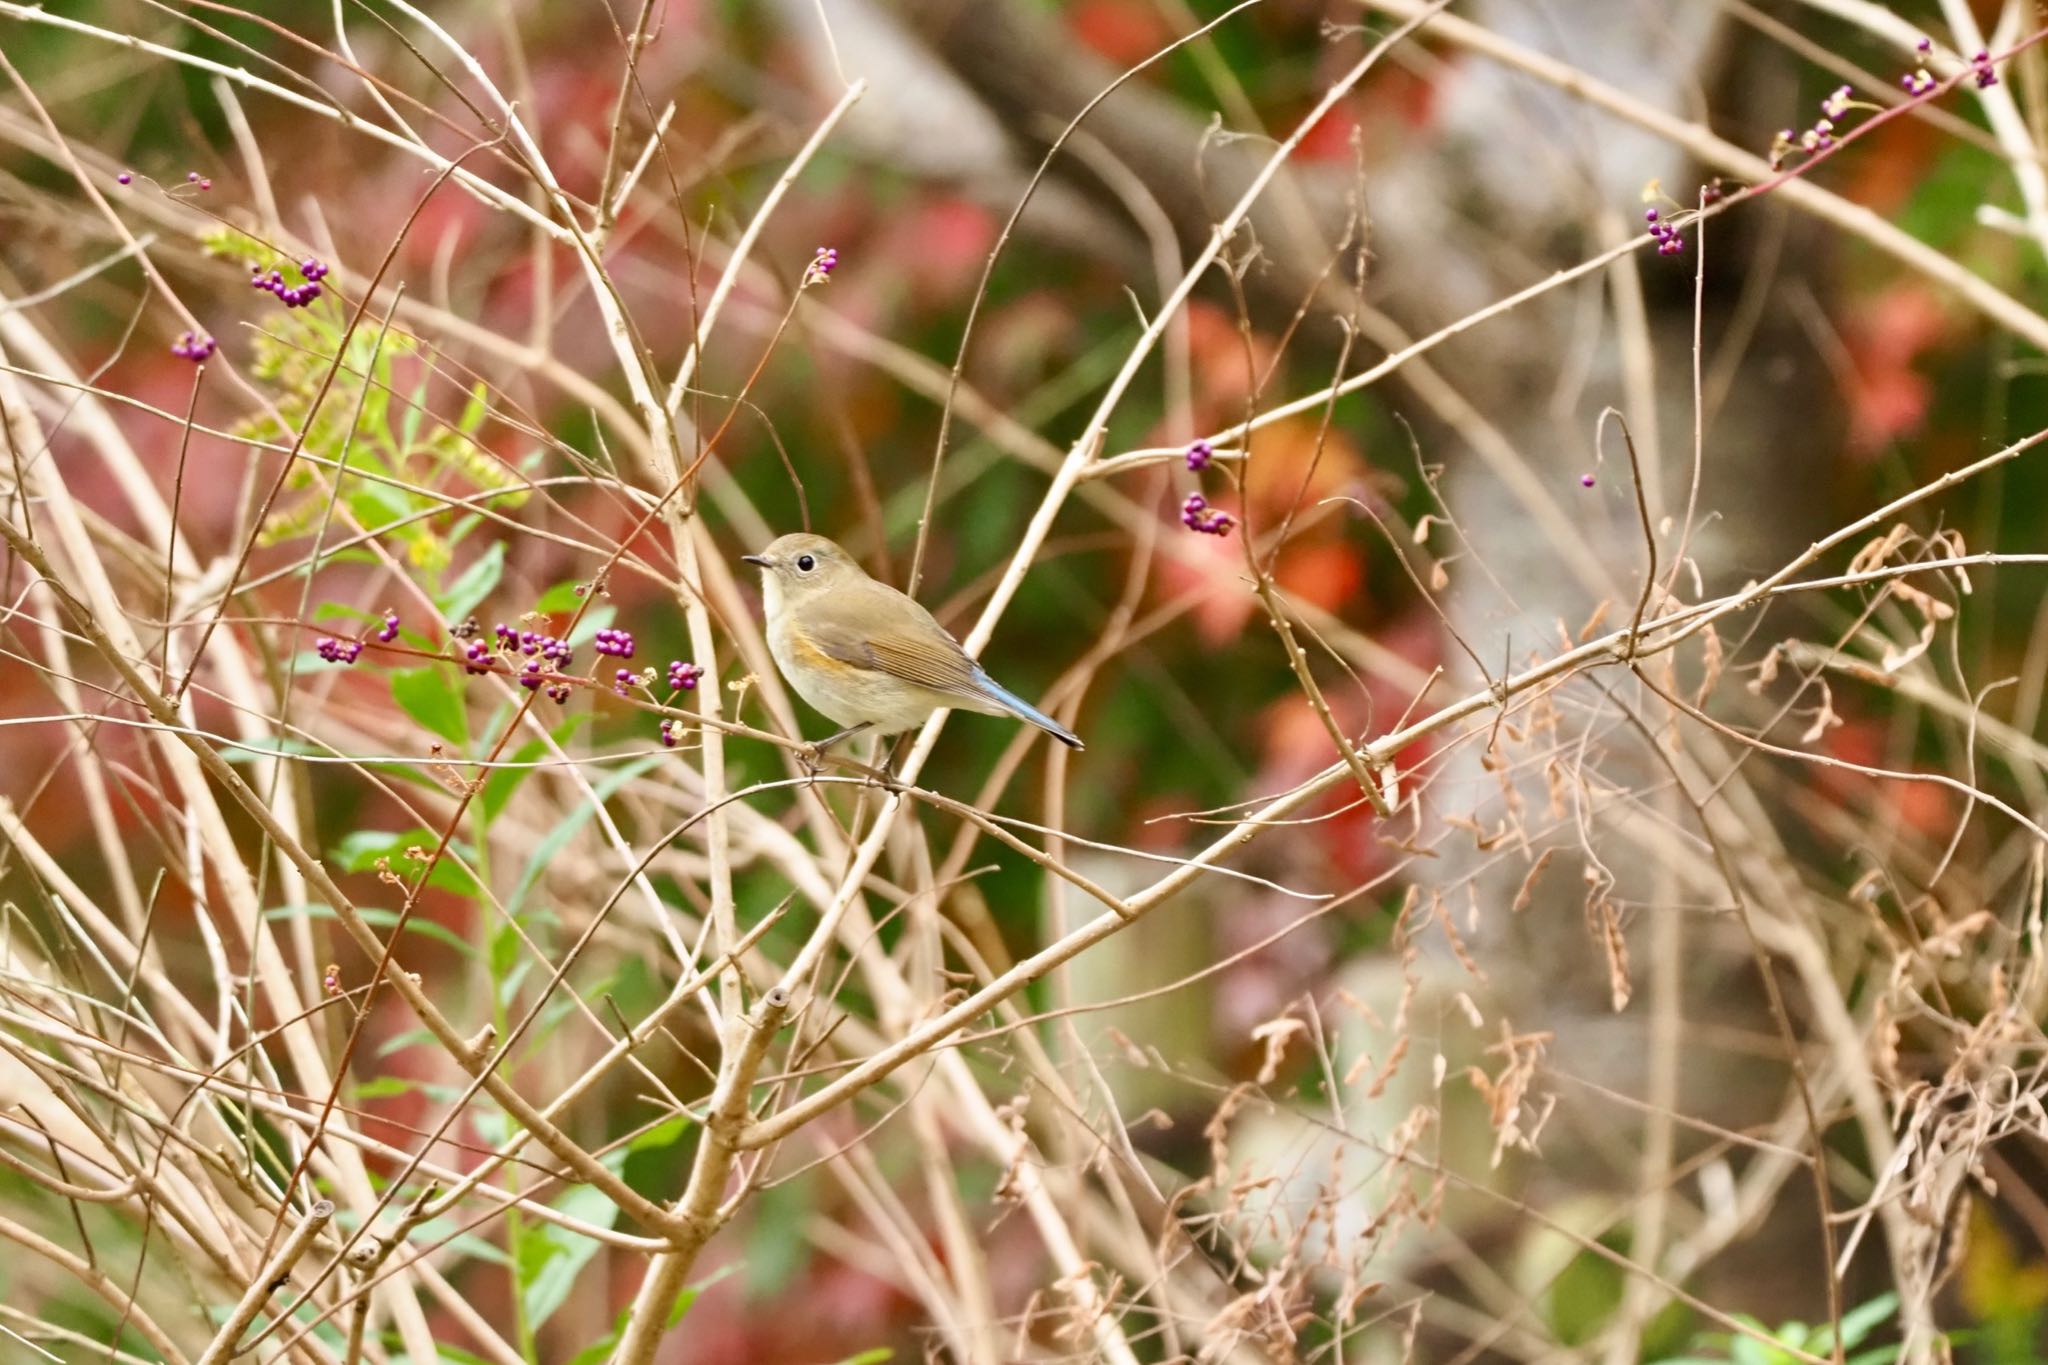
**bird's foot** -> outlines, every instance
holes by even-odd
[[[797,760],[815,776],[823,769],[826,752],[844,740],[870,729],[873,722],[862,722],[841,730],[822,740],[804,745],[793,751]]]

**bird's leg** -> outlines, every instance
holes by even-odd
[[[799,761],[814,772],[820,770],[825,752],[842,741],[871,728],[872,722],[861,722],[837,732],[820,741],[806,745],[795,751]]]

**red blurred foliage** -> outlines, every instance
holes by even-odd
[[[1858,140],[1857,155],[1842,158],[1850,174],[1847,196],[1881,214],[1891,214],[1924,190],[1929,172],[1948,141],[1947,136],[1930,122],[1914,119],[1895,119]]]
[[[1275,569],[1275,581],[1284,593],[1335,613],[1357,599],[1365,584],[1365,565],[1361,551],[1350,545],[1334,541],[1292,544],[1283,552]]]
[[[1146,0],[1078,0],[1064,10],[1068,28],[1079,41],[1102,56],[1125,67],[1133,66],[1160,51],[1174,40],[1175,35],[1159,7]]]
[[[970,200],[947,194],[933,194],[921,197],[909,211],[890,215],[874,224],[877,231],[866,249],[875,259],[916,262],[915,269],[897,275],[897,282],[909,284],[914,302],[924,307],[961,302],[976,285],[999,230],[999,221],[989,209]]]
[[[1237,534],[1224,537],[1191,534],[1176,523],[1162,534],[1179,538],[1175,554],[1161,557],[1157,579],[1161,599],[1170,600],[1194,589],[1204,590],[1190,612],[1198,636],[1205,646],[1216,647],[1235,639],[1258,606],[1256,600],[1243,580],[1248,576]],[[1169,499],[1177,508],[1178,494]]]
[[[1270,372],[1273,361],[1272,344],[1254,333],[1248,349],[1234,314],[1218,302],[1197,299],[1189,301],[1186,311],[1196,399],[1197,425],[1214,429],[1242,419],[1255,383]]]
[[[1326,726],[1303,694],[1293,691],[1270,705],[1259,716],[1262,762],[1252,785],[1255,790],[1280,790],[1307,779],[1339,758]],[[1374,839],[1376,815],[1354,782],[1338,784],[1296,815],[1329,817],[1306,827],[1342,878],[1354,883],[1371,877],[1385,867],[1386,851]],[[1379,676],[1367,676],[1363,694],[1351,681],[1317,670],[1324,697],[1340,729],[1354,740],[1394,728],[1411,700]],[[1376,640],[1423,670],[1434,669],[1440,658],[1440,639],[1433,616],[1415,609],[1374,632]],[[1396,753],[1393,763],[1405,786],[1433,753],[1432,743],[1424,738]]]
[[[1824,765],[1814,770],[1814,784],[1842,804],[1857,808],[1874,808],[1872,826],[1898,825],[1928,839],[1945,840],[1953,831],[1956,817],[1954,794],[1937,783],[1898,777],[1878,777]],[[1818,749],[1830,757],[1870,767],[1900,767],[1895,756],[1888,752],[1889,720],[1882,716],[1849,715],[1819,741]]]
[[[1219,476],[1212,475],[1205,487],[1212,503],[1238,514],[1248,505],[1254,535],[1277,527],[1292,509],[1297,527],[1274,567],[1275,580],[1285,592],[1334,613],[1356,604],[1366,585],[1365,551],[1345,538],[1346,517],[1315,518],[1318,503],[1354,485],[1367,468],[1363,457],[1346,434],[1334,428],[1324,432],[1318,419],[1303,416],[1275,424],[1253,435],[1240,498],[1229,497]],[[1169,533],[1189,541],[1162,564],[1158,580],[1162,594],[1171,598],[1205,582],[1216,587],[1193,609],[1197,631],[1206,645],[1217,646],[1236,638],[1258,607],[1254,594],[1242,583],[1247,575],[1239,536],[1218,537],[1191,535],[1176,524]],[[1177,509],[1181,495],[1176,489],[1168,499]]]
[[[794,1282],[779,1287],[772,1302],[751,1302],[737,1275],[710,1286],[694,1304],[682,1329],[668,1335],[657,1358],[664,1365],[721,1365],[742,1361],[839,1361],[861,1349],[901,1338],[921,1316],[920,1306],[888,1281],[830,1256],[809,1257]],[[799,1237],[795,1227],[778,1232],[778,1236]]]
[[[1293,159],[1307,162],[1348,163],[1353,159],[1352,136],[1362,128],[1364,121],[1357,105],[1352,101],[1339,101],[1304,134],[1293,154]]]
[[[1954,329],[1953,318],[1929,290],[1919,284],[1898,284],[1857,305],[1844,328],[1844,343],[1855,366],[1848,395],[1851,453],[1865,459],[1880,453],[1890,442],[1915,433],[1925,420],[1932,395],[1932,383],[1915,365],[1922,354],[1948,339]]]

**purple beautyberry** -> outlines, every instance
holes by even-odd
[[[1191,494],[1183,504],[1182,519],[1184,526],[1195,532],[1220,536],[1226,535],[1234,524],[1234,518],[1226,512],[1209,506],[1201,494]]]
[[[181,334],[170,349],[172,354],[196,363],[204,362],[217,352],[217,342],[208,335],[188,331]]]
[[[694,690],[703,673],[702,668],[692,662],[672,661],[667,666],[667,682],[672,691]]]
[[[664,747],[671,748],[676,747],[679,741],[675,723],[670,720],[663,720],[659,727],[660,739]]]
[[[1589,472],[1581,475],[1580,480],[1582,487],[1591,488],[1595,486],[1596,480],[1594,473]]]
[[[379,641],[383,643],[389,643],[397,638],[399,631],[400,619],[395,612],[387,610],[384,615],[382,623],[376,634]]]
[[[1922,67],[1902,78],[1901,84],[1910,95],[1921,96],[1931,93],[1936,87],[1937,83],[1934,77]]]
[[[604,628],[595,633],[594,644],[597,652],[601,655],[609,655],[621,658],[631,658],[635,651],[635,640],[629,632],[620,629]]]
[[[543,685],[544,679],[543,675],[544,671],[537,660],[529,660],[522,668],[519,678],[520,685],[529,689],[537,689]]]
[[[805,271],[801,283],[804,287],[827,282],[838,263],[838,254],[835,248],[820,246]]]
[[[565,682],[550,684],[546,689],[546,696],[558,704],[566,703],[571,693],[571,687]]]
[[[626,696],[630,687],[637,681],[638,675],[632,670],[622,668],[616,671],[614,677],[613,689],[618,695]]]
[[[493,663],[489,648],[481,641],[472,641],[465,650],[465,672],[471,675],[482,675],[493,671]]]
[[[329,267],[317,258],[310,257],[300,263],[299,270],[308,282],[316,283],[323,279],[329,272]]]
[[[361,641],[345,640],[324,636],[316,640],[316,652],[320,658],[331,663],[352,664],[360,657],[363,647]]]
[[[118,183],[124,186],[131,184],[133,179],[132,172],[125,170],[118,174],[116,178]]]
[[[1989,52],[1980,50],[1971,60],[1976,86],[1981,89],[1997,84],[1998,79],[1993,69]]]
[[[1924,37],[1919,40],[1917,47],[1917,51],[1923,56],[1931,55],[1932,45],[1930,38]]]
[[[198,182],[198,186],[201,191],[209,191],[212,187],[212,181],[208,178],[201,178]]]
[[[1186,467],[1192,472],[1198,472],[1208,466],[1214,458],[1213,448],[1207,441],[1198,439],[1188,446],[1185,453]]]
[[[1659,212],[1654,208],[1645,211],[1645,219],[1650,237],[1657,245],[1658,254],[1671,255],[1681,251],[1683,244],[1680,231],[1675,225],[1661,220]]]
[[[197,184],[201,179],[200,175],[196,170],[188,171],[187,179],[188,183]]]

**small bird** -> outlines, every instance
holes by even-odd
[[[996,683],[925,608],[901,591],[873,579],[837,544],[820,536],[797,533],[779,537],[762,552],[741,557],[761,569],[769,648],[782,675],[807,703],[844,729],[814,747],[820,751],[862,729],[889,736],[918,726],[939,708],[955,708],[1025,719],[1077,751],[1085,746],[1072,732]]]

